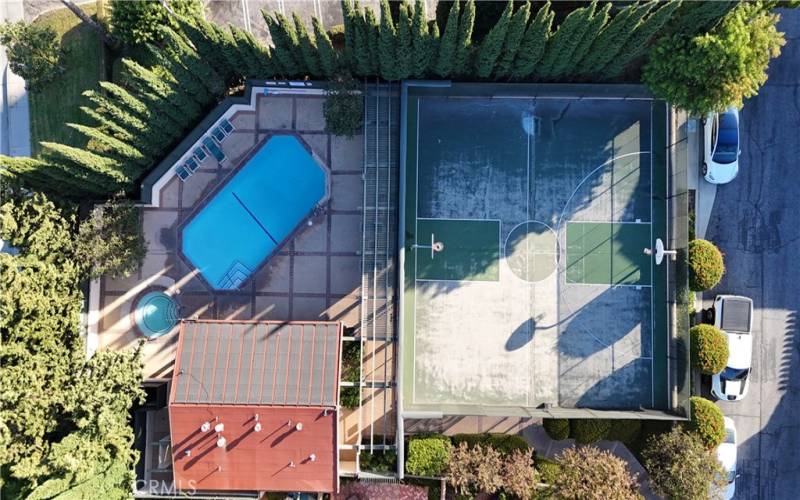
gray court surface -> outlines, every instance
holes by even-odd
[[[447,96],[410,88],[407,101],[406,216],[406,243],[404,312],[404,406],[411,410],[439,409],[451,414],[490,414],[553,406],[619,409],[662,406],[655,395],[653,363],[653,300],[650,261],[637,258],[651,238],[650,226],[653,216],[651,133],[653,109],[665,104],[649,100]],[[417,219],[500,220],[501,256],[497,281],[422,280],[416,275],[414,246],[420,237],[408,223]],[[580,277],[611,276],[607,282],[597,283],[568,280],[566,227],[571,223],[600,224],[638,223],[636,238],[615,235],[607,255],[587,247],[584,253],[602,272],[581,269]],[[630,256],[625,272],[637,278],[618,281],[615,267],[620,255]]]

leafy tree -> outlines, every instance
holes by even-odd
[[[553,35],[549,39],[537,74],[542,78],[551,80],[560,78],[569,68],[569,63],[576,48],[581,42],[585,34],[591,25],[591,21],[594,16],[596,4],[596,0],[588,6],[576,9],[569,13]]]
[[[455,57],[452,70],[452,74],[457,75],[465,75],[469,70],[470,61],[472,52],[472,37],[476,13],[475,0],[467,0],[461,15],[459,23]]]
[[[334,48],[331,39],[320,21],[315,16],[312,20],[312,25],[317,45],[320,62],[320,67],[323,75],[330,78],[335,75],[338,65],[338,54]]]
[[[397,65],[399,72],[399,79],[407,78],[413,75],[415,62],[414,53],[411,30],[411,14],[410,10],[412,7],[403,0],[399,7],[399,11],[397,31]]]
[[[170,14],[158,0],[139,0],[135,1],[123,0],[110,0],[110,22],[112,34],[124,42],[132,45],[157,41],[161,40],[162,34],[159,29],[162,25],[178,29],[178,22],[174,16]],[[201,17],[203,8],[200,0],[170,0],[169,7],[178,16]]]
[[[503,487],[503,460],[501,454],[492,448],[478,445],[471,447],[463,442],[453,449],[450,458],[447,474],[448,483],[454,488],[459,495],[469,495],[473,496],[477,493],[484,493],[493,494]]]
[[[726,433],[724,423],[724,417],[718,406],[708,400],[698,396],[690,396],[691,418],[687,427],[697,435],[704,444],[710,449],[716,448],[724,440]]]
[[[639,485],[636,475],[631,473],[626,462],[607,451],[602,451],[592,446],[568,448],[557,457],[557,462],[561,468],[561,473],[553,484],[554,497],[565,499],[591,499],[600,500],[613,499],[617,500],[642,498],[638,490]]]
[[[339,77],[330,84],[323,107],[323,112],[326,122],[326,132],[339,136],[352,137],[360,131],[363,125],[363,118],[364,106],[363,99],[356,81],[348,77]]]
[[[301,54],[308,72],[311,76],[320,76],[321,72],[318,55],[318,51],[315,39],[310,36],[303,22],[295,11],[292,15],[299,42]]]
[[[651,40],[672,17],[681,4],[681,0],[672,0],[652,11],[643,21],[638,24],[633,32],[614,58],[601,70],[600,75],[602,79],[610,79],[618,77],[632,61],[639,59],[648,52]],[[652,0],[652,4],[658,5],[657,0]]]
[[[62,64],[62,53],[55,30],[51,27],[46,25],[20,21],[15,23],[5,23],[0,26],[0,42],[5,48],[11,70],[25,80],[26,87],[33,92],[39,89],[45,84],[52,81],[65,70]]]
[[[512,18],[513,6],[513,0],[509,0],[497,23],[492,28],[483,40],[478,50],[475,68],[477,76],[481,78],[488,78],[494,70],[495,64],[503,49],[504,44],[509,25]]]
[[[512,69],[523,39],[530,14],[530,2],[526,0],[525,4],[514,13],[510,21],[501,56],[498,62],[497,68],[495,72],[497,77],[502,78],[510,76]]]
[[[533,493],[540,481],[539,474],[534,467],[534,462],[531,453],[520,450],[516,450],[505,458],[502,476],[503,490],[518,498],[525,499],[533,498]]]
[[[382,78],[391,81],[399,79],[399,73],[397,63],[398,52],[397,51],[397,32],[392,17],[390,5],[388,0],[381,0],[380,5],[380,14],[381,16],[379,29],[378,50],[379,72]]]
[[[691,500],[702,500],[717,497],[721,487],[721,479],[725,475],[713,452],[709,452],[697,436],[682,431],[676,427],[670,432],[657,435],[649,439],[643,452],[643,464],[648,472],[653,490],[665,498],[677,498]]]
[[[695,326],[690,329],[690,334],[691,338],[690,342],[692,363],[702,374],[711,375],[719,373],[725,368],[729,355],[729,349],[727,339],[724,333],[720,330],[712,325],[706,324],[701,324]]]
[[[524,34],[517,57],[515,59],[511,76],[516,79],[524,79],[533,75],[537,65],[540,61],[544,53],[547,42],[551,35],[551,29],[554,17],[554,13],[551,9],[551,4],[548,2],[538,10],[536,16],[530,23]]]
[[[417,437],[410,439],[408,447],[408,459],[406,463],[406,470],[411,474],[435,477],[439,476],[445,472],[447,468],[452,450],[452,445],[449,439],[445,436],[434,436],[430,437]]]
[[[89,274],[92,279],[107,275],[116,278],[127,277],[140,268],[146,253],[147,246],[142,233],[139,211],[132,202],[119,198],[97,206],[93,209],[87,219],[80,223],[76,245],[76,254],[80,261],[89,267]]]
[[[413,16],[411,28],[411,37],[413,56],[413,63],[412,75],[419,78],[424,76],[431,62],[432,57],[427,18],[425,7],[425,3],[421,0],[416,0],[413,12]]]
[[[703,116],[714,111],[721,111],[730,106],[742,107],[744,98],[756,95],[759,89],[767,80],[767,69],[770,59],[780,54],[780,48],[785,42],[783,34],[777,31],[776,25],[779,15],[766,11],[760,3],[741,3],[711,32],[693,37],[677,35],[660,40],[653,48],[643,74],[643,80],[653,93],[695,116]]]
[[[452,2],[446,24],[444,34],[441,38],[436,64],[434,68],[434,72],[441,77],[446,78],[451,74],[454,63],[454,59],[457,49],[457,42],[459,26],[460,8],[460,0]]]

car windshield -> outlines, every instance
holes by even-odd
[[[726,367],[721,374],[721,378],[725,379],[730,381],[743,380],[748,376],[749,369],[741,369]]]
[[[717,142],[713,157],[713,161],[717,163],[724,164],[733,163],[736,159],[738,155],[738,122],[736,116],[732,113],[723,113],[719,115],[719,124]]]

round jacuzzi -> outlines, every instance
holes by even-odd
[[[178,306],[174,299],[162,291],[155,291],[144,294],[137,302],[134,312],[134,319],[137,326],[144,336],[150,338],[156,338],[170,331],[179,320],[179,313]]]

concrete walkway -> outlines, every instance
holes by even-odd
[[[31,152],[30,143],[30,123],[28,95],[25,86],[24,80],[10,70],[4,48],[0,46],[0,100],[0,153],[9,156],[29,156]],[[24,18],[24,8],[22,0],[5,0],[0,2],[0,21],[16,21]]]
[[[532,425],[524,428],[522,434],[528,443],[539,453],[552,461],[565,449],[575,446],[574,439],[555,441],[549,437],[541,425]],[[626,462],[630,470],[637,475],[640,485],[640,492],[647,499],[659,499],[660,497],[654,494],[650,488],[648,474],[632,453],[619,441],[601,441],[593,445],[602,450],[608,451]]]

